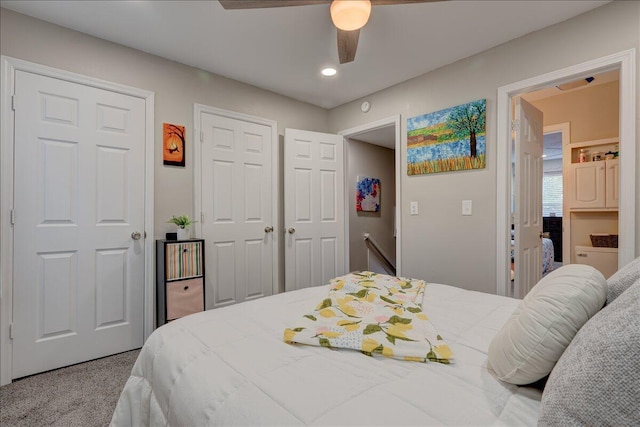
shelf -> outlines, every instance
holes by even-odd
[[[588,157],[588,163],[591,162],[591,153],[598,151],[602,153],[603,157],[602,161],[604,161],[604,154],[610,151],[616,151],[616,146],[619,146],[619,140],[618,136],[613,138],[608,138],[597,140],[586,141],[568,144],[567,148],[570,152],[565,154],[569,159],[569,163],[580,163],[579,160],[580,149],[589,148]]]
[[[156,322],[158,327],[170,321],[205,309],[204,273],[204,239],[190,239],[186,240],[156,240]]]

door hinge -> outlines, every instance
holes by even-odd
[[[16,99],[15,95],[12,95],[11,100],[11,106],[13,111],[17,110],[16,109]]]
[[[513,131],[517,130],[518,126],[518,120],[512,120],[511,125],[511,130]]]
[[[10,221],[11,225],[15,225],[15,212],[12,208],[10,211]]]
[[[13,324],[12,322],[10,325],[9,323],[9,337],[12,341],[14,339]]]
[[[200,221],[202,225],[204,222],[204,214],[205,213],[201,212],[201,219]]]
[[[200,141],[201,143],[204,142],[204,133],[202,130],[200,133]]]

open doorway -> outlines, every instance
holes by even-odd
[[[551,240],[550,246],[553,250],[549,257],[542,260],[548,264],[543,265],[543,275],[558,268],[563,265],[564,246],[563,223],[564,214],[563,209],[564,192],[563,145],[570,143],[570,123],[566,122],[558,125],[550,125],[544,126],[543,175],[542,189],[543,227],[544,238]]]
[[[542,113],[544,118],[542,169],[542,247],[541,262],[534,267],[540,269],[541,278],[563,264],[563,249],[567,249],[567,263],[583,263],[596,266],[607,277],[617,270],[617,248],[605,249],[603,254],[591,250],[590,236],[594,234],[618,234],[618,206],[609,206],[604,203],[576,204],[576,197],[592,199],[598,196],[594,193],[601,190],[589,181],[596,176],[599,169],[604,169],[605,151],[598,155],[596,148],[604,138],[614,139],[618,137],[619,127],[619,70],[612,70],[520,95]],[[594,154],[598,156],[598,163],[589,164],[589,169],[581,169],[574,176],[572,167],[574,162],[595,160]],[[571,147],[578,146],[576,159],[571,158]],[[589,256],[577,257],[577,252],[585,253]],[[565,202],[563,195],[565,191],[570,195]],[[569,158],[563,160],[563,152],[567,152]],[[513,193],[517,192],[519,187],[513,186]],[[577,187],[581,181],[585,182],[582,187]],[[567,230],[563,236],[563,223]],[[529,290],[533,283],[524,287]],[[519,268],[516,262],[513,269]],[[601,262],[598,258],[607,259]]]
[[[342,132],[345,142],[345,217],[347,242],[346,263],[348,271],[365,270],[394,275],[400,275],[400,247],[401,235],[399,206],[400,208],[399,145],[399,115]]]
[[[513,147],[509,144],[511,136],[512,99],[517,96],[525,97],[540,90],[559,90],[554,86],[586,80],[585,87],[595,80],[591,79],[595,74],[601,77],[613,72],[619,79],[614,78],[607,83],[615,89],[617,98],[612,103],[616,108],[607,108],[607,114],[615,110],[615,125],[609,127],[610,135],[597,134],[605,129],[601,120],[588,120],[579,127],[571,123],[571,144],[563,144],[563,176],[566,176],[567,164],[572,171],[583,144],[596,144],[593,148],[600,152],[600,145],[613,153],[617,142],[619,146],[621,168],[616,176],[619,183],[625,183],[619,189],[619,207],[593,208],[606,216],[608,221],[615,211],[617,219],[615,233],[620,235],[617,265],[623,265],[633,259],[635,252],[635,184],[634,180],[635,144],[634,101],[632,97],[635,85],[633,74],[635,63],[632,53],[627,51],[499,88],[498,93],[498,194],[504,190],[508,198],[498,198],[498,212],[497,293],[506,295],[525,296],[512,294],[512,290],[520,288],[510,281],[509,266],[509,243],[511,232],[510,214],[513,207],[512,190],[514,186],[512,165]],[[563,227],[564,231],[562,255],[563,263],[576,262],[574,253],[568,258],[565,254],[579,243],[576,239],[589,238],[589,233],[567,240],[566,235],[567,229],[572,234],[573,227],[567,226],[566,221],[573,216],[568,213],[567,205],[569,197],[563,197]],[[545,117],[545,123],[558,123],[568,120]],[[586,209],[576,208],[577,218],[584,217]],[[582,104],[575,108],[591,108],[595,105]],[[553,110],[548,110],[550,117],[557,113]],[[532,101],[540,107],[544,102]],[[589,228],[591,232],[598,231],[593,226]],[[567,181],[563,179],[565,190]],[[575,181],[575,175],[570,179]]]

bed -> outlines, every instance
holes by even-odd
[[[358,351],[285,343],[289,328],[330,306],[335,310],[328,298],[339,286],[336,278],[328,285],[285,293],[188,316],[158,328],[145,343],[119,399],[111,426],[313,425],[640,425],[640,388],[640,278],[640,257],[608,279],[590,265],[565,265],[542,278],[523,300],[464,290],[450,285],[430,283],[414,294],[421,299],[421,310],[407,302],[407,311],[428,320],[453,354],[449,364],[400,360],[379,355],[370,346],[370,357]],[[411,287],[400,278],[385,277],[399,282],[400,289],[391,288],[392,299]],[[378,322],[406,325],[402,315],[394,319],[386,317]],[[370,297],[364,290],[352,294],[364,300]],[[351,323],[354,314],[344,310]]]
[[[178,425],[182,426],[237,425],[535,425],[541,397],[540,389],[513,385],[499,381],[487,365],[487,350],[492,338],[518,305],[519,300],[466,290],[442,284],[428,283],[424,291],[423,309],[438,332],[451,348],[455,358],[451,364],[423,363],[368,356],[356,351],[287,344],[283,342],[283,331],[325,298],[329,289],[329,285],[284,293],[224,308],[203,312],[174,321],[157,329],[144,346],[121,396],[111,425]]]

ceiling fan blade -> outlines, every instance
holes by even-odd
[[[434,2],[447,1],[445,0],[371,0],[371,4],[374,6],[387,5],[397,5],[417,3],[423,3]]]
[[[340,64],[348,63],[354,61],[359,38],[360,30],[348,31],[337,29],[337,41],[339,60]]]
[[[325,4],[329,4],[331,0],[219,0],[219,2],[225,10],[244,9],[268,8],[279,7],[302,6],[310,5]]]

